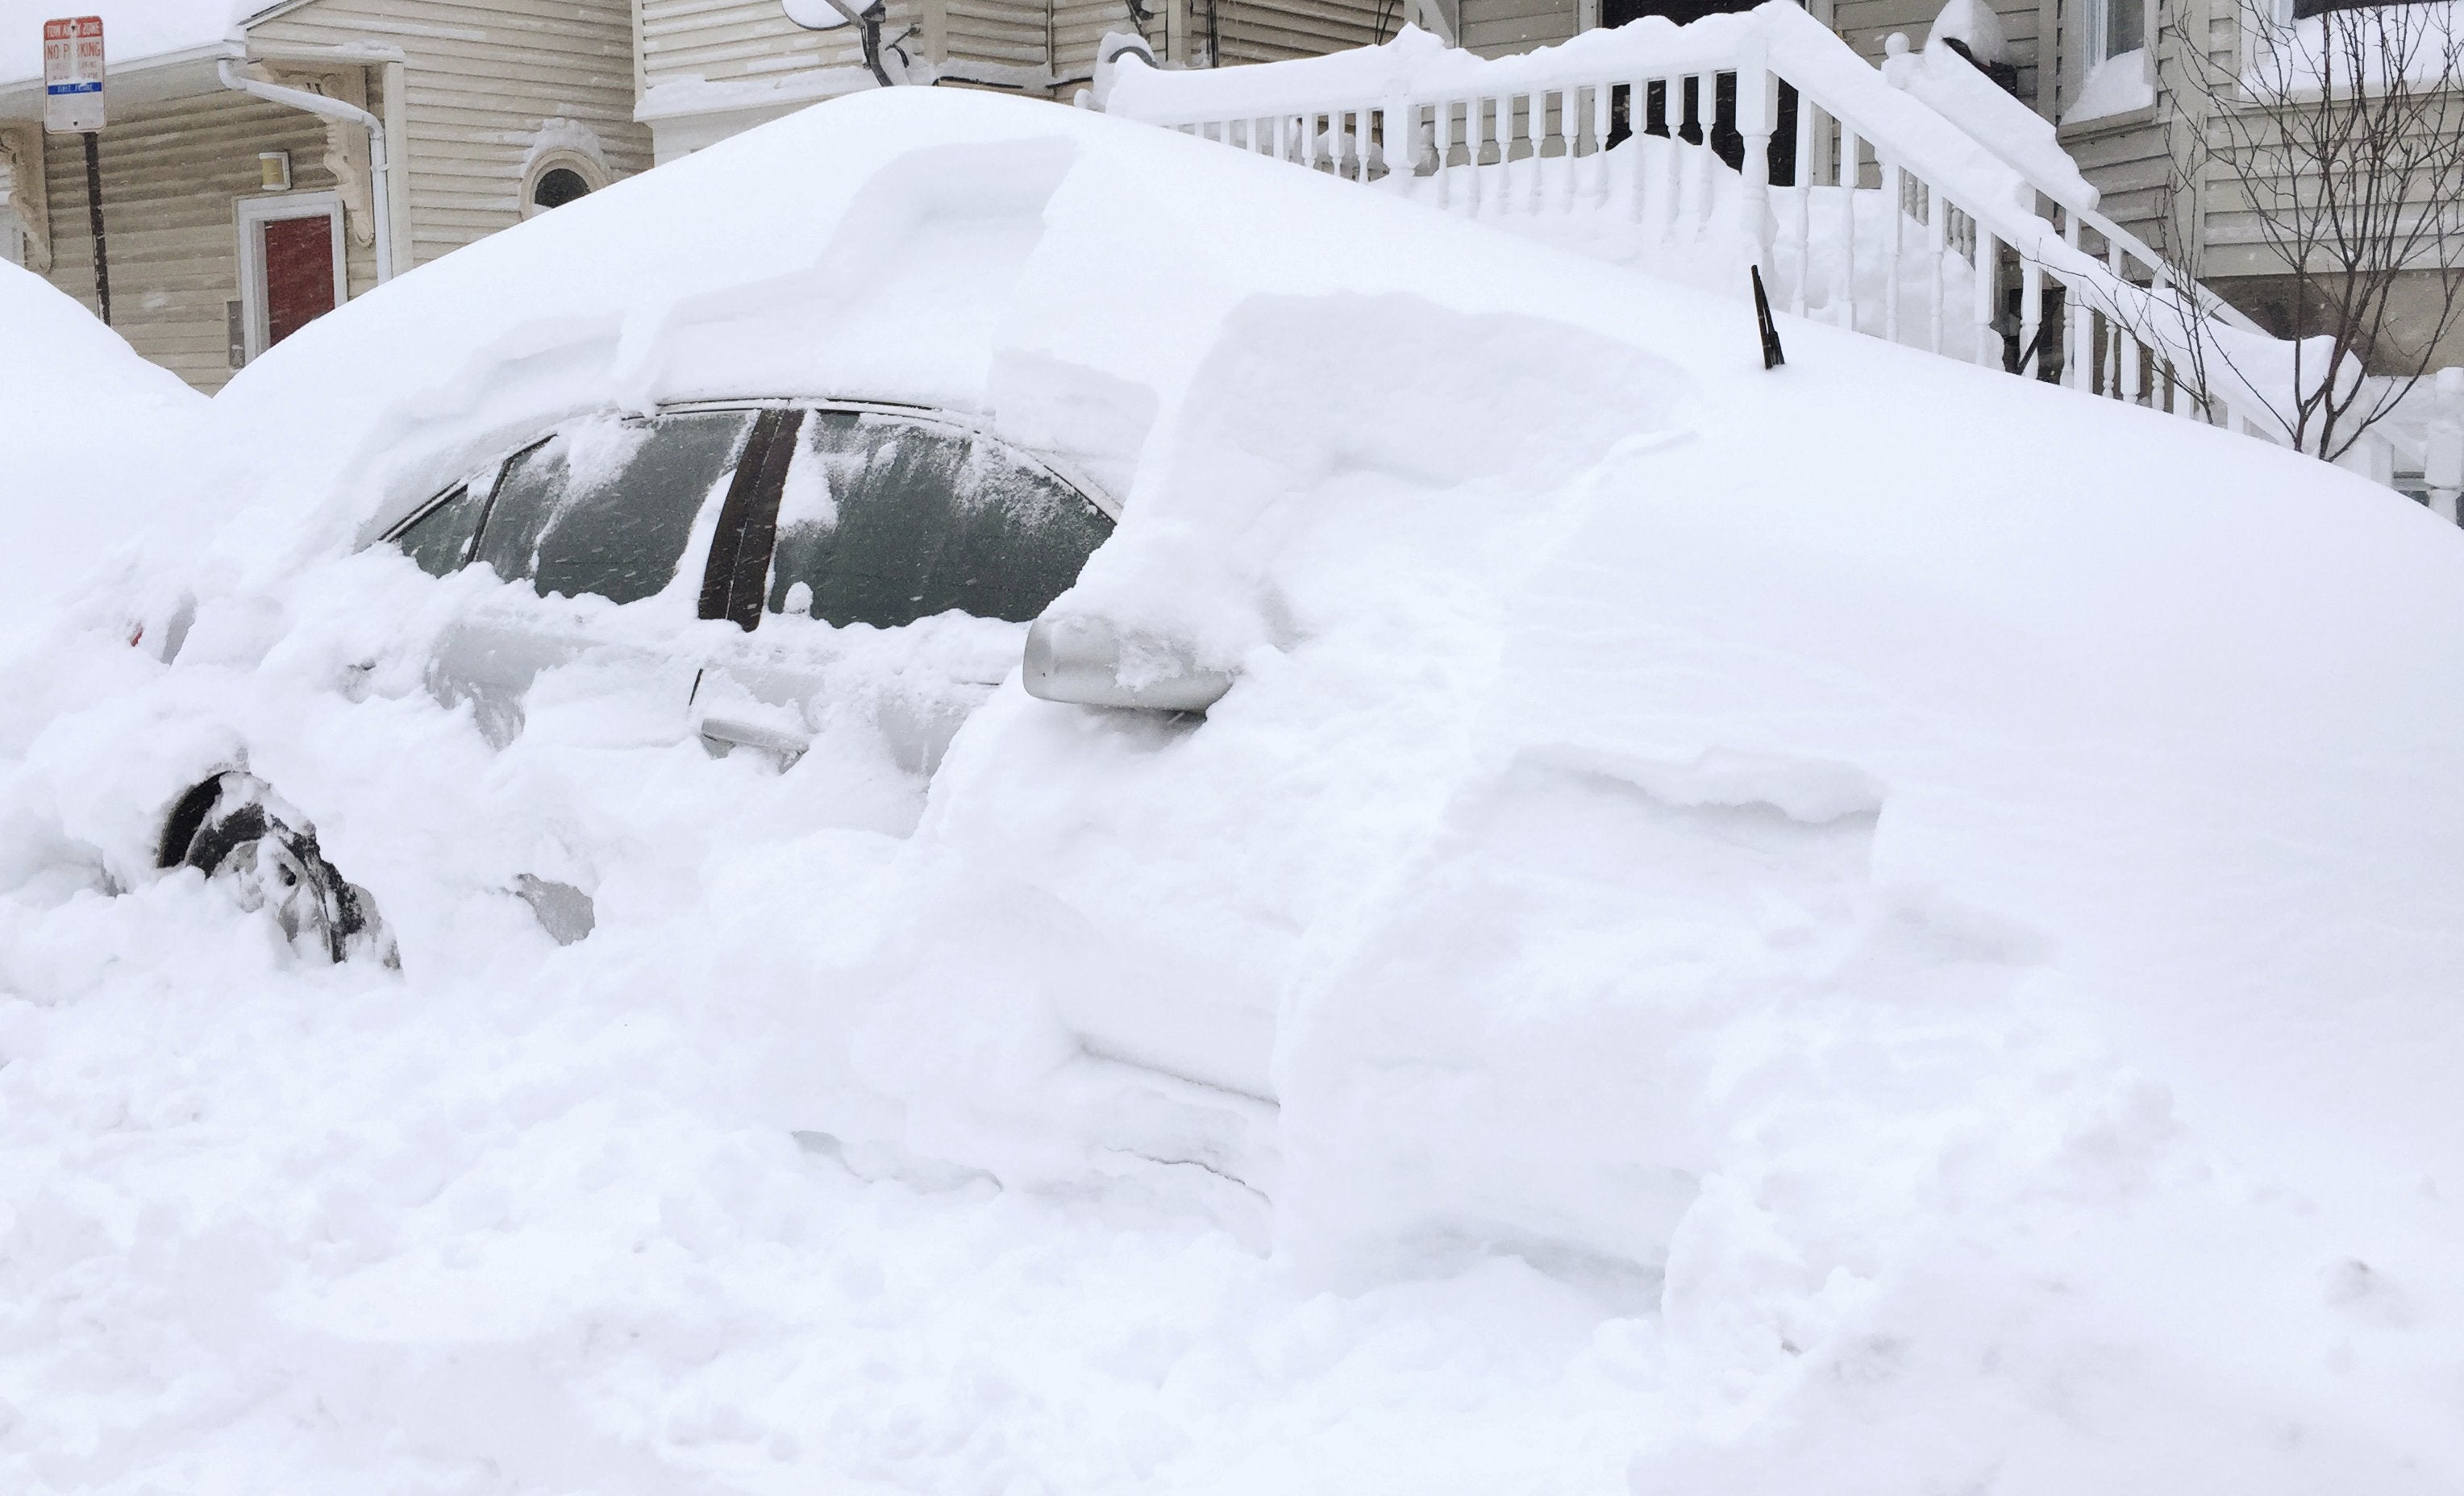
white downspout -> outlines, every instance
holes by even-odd
[[[243,74],[234,60],[223,59],[217,70],[226,88],[325,118],[359,124],[368,132],[377,281],[384,283],[393,275],[390,165],[384,125],[373,113],[341,100],[250,77]]]

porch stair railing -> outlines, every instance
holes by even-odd
[[[1412,28],[1386,44],[1324,56],[1211,71],[1163,71],[1126,58],[1105,90],[1106,111],[1293,163],[1535,236],[1600,246],[1602,225],[1618,225],[1635,261],[1658,269],[1689,264],[1715,288],[1742,295],[1749,262],[1786,308],[1872,335],[2285,443],[2294,428],[2289,348],[2200,285],[2181,283],[2157,253],[2100,212],[2077,184],[2033,179],[1873,67],[1791,0],[1770,0],[1755,10],[1678,25],[1653,17],[1531,53],[1485,60]],[[2395,427],[2371,430],[2349,462],[2387,481],[2443,466]]]

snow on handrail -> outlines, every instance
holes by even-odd
[[[1705,238],[1724,211],[1744,257],[1760,266],[1793,312],[1819,305],[1839,324],[2034,375],[2058,367],[2062,384],[2275,437],[2291,429],[2287,392],[2260,389],[2243,372],[2273,368],[2272,339],[2201,287],[2178,288],[2154,252],[2095,210],[2076,183],[2033,179],[1875,68],[1790,0],[1770,0],[1753,11],[1712,15],[1682,27],[1655,16],[1526,54],[1486,60],[1411,28],[1380,46],[1284,62],[1192,73],[1126,65],[1105,92],[1107,111],[1353,177],[1528,231],[1551,214],[1617,212],[1670,240]],[[1769,148],[1783,87],[1797,99],[1790,182],[1772,183]],[[1901,316],[1911,282],[1924,305],[1914,319]],[[2082,245],[2083,230],[2101,241],[2101,257]],[[2059,221],[2038,212],[2039,200],[2054,202]],[[1999,250],[2016,258],[2015,287]]]

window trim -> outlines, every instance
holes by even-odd
[[[560,148],[542,152],[527,164],[521,181],[519,196],[520,216],[524,221],[554,210],[536,203],[536,194],[545,176],[558,169],[571,170],[585,183],[585,196],[603,190],[612,183],[612,176],[605,164],[583,151],[568,148]]]
[[[2083,87],[2085,76],[2115,57],[2146,50],[2149,19],[2144,0],[2092,0],[2088,7],[2087,54],[2082,79]],[[2123,52],[2111,50],[2113,11],[2126,4],[2137,4],[2141,11],[2141,39],[2138,45]]]

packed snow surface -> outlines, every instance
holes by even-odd
[[[225,527],[87,589],[0,683],[0,1483],[14,1490],[800,1491],[2453,1492],[2464,1480],[2464,1291],[2452,1268],[2464,1168],[2464,945],[2453,913],[2464,819],[2464,539],[2382,489],[2256,442],[1782,318],[1789,363],[1769,373],[1737,305],[1210,144],[1077,110],[918,89],[824,104],[456,252],[307,327],[216,398],[213,445],[165,476]],[[929,779],[892,751],[898,723],[1018,626],[949,616],[898,631],[694,623],[687,586],[631,605],[537,599],[476,569],[438,583],[369,539],[422,501],[567,417],[760,393],[896,399],[964,410],[1121,500],[1120,527],[1058,606],[1240,673],[1203,721],[1085,710],[997,688]],[[315,819],[325,850],[382,901],[403,965],[310,966],[194,874],[150,868],[164,806],[203,774],[242,760]],[[693,743],[684,683],[771,649],[821,657],[830,683],[792,768]],[[514,729],[428,689],[454,630],[503,617],[597,641],[534,680]],[[517,892],[526,875],[587,892],[596,929],[560,946]]]

